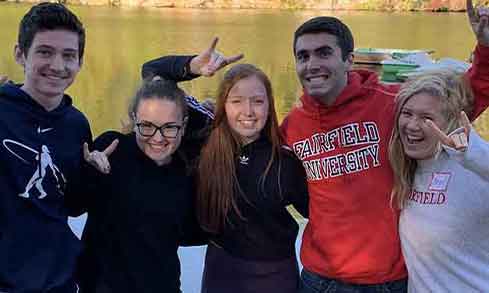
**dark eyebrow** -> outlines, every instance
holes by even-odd
[[[334,49],[329,46],[323,46],[319,47],[313,50],[316,52],[323,51],[323,50],[330,51],[334,51],[332,50]]]
[[[175,126],[179,126],[177,122],[176,121],[172,122],[168,122],[163,124],[164,125],[159,126],[150,121],[145,120],[141,120],[140,123],[147,124],[149,124],[153,126],[158,128],[159,127]]]
[[[39,45],[34,49],[46,49],[55,51],[57,49],[53,47],[48,45],[42,44],[40,45]],[[66,53],[66,52],[73,53],[77,53],[78,51],[78,49],[68,48],[64,48],[62,51]]]
[[[320,46],[322,47],[315,48],[311,50],[302,49],[296,52],[296,55],[304,54],[309,52],[310,51],[319,52],[325,50],[329,51],[333,51],[333,48],[329,46],[325,45],[326,46]]]
[[[52,47],[47,45],[41,45],[43,44],[39,45],[34,49],[45,49],[54,50],[56,49]]]

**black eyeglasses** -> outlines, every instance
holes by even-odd
[[[183,126],[179,125],[168,125],[166,124],[161,126],[157,126],[150,122],[140,122],[135,124],[140,135],[144,137],[151,137],[155,135],[158,130],[162,136],[166,138],[176,138],[178,135]]]

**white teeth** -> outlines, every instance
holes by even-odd
[[[61,80],[64,78],[62,77],[49,75],[45,75],[46,78],[53,80]]]
[[[314,78],[310,78],[309,81],[314,83],[317,82],[323,82],[325,78],[323,77],[312,77]]]
[[[152,149],[157,150],[155,151],[160,151],[164,149],[165,149],[166,145],[150,145]]]
[[[422,137],[415,136],[409,135],[406,136],[408,142],[411,144],[414,144],[422,142],[425,139]]]
[[[254,121],[245,120],[241,120],[240,122],[243,126],[248,127],[252,127],[254,125]]]
[[[409,140],[423,140],[423,138],[421,137],[413,136],[409,135],[407,136]]]

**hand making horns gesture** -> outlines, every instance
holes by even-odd
[[[213,76],[218,70],[243,58],[244,55],[242,54],[235,55],[230,57],[226,57],[220,53],[216,50],[216,46],[219,38],[215,37],[212,42],[209,48],[208,48],[192,59],[190,63],[190,69],[191,73],[197,74],[205,76]]]
[[[94,167],[99,171],[105,174],[110,174],[110,164],[108,158],[113,152],[116,148],[119,142],[116,138],[104,151],[94,151],[90,152],[87,143],[83,143],[83,152],[85,161]]]
[[[430,120],[427,120],[426,123],[431,133],[439,139],[441,143],[456,150],[461,151],[465,151],[468,146],[468,140],[471,128],[470,122],[466,114],[462,110],[459,120],[462,127],[457,129],[448,135],[438,128],[436,124]]]
[[[479,43],[485,46],[489,46],[489,7],[481,6],[474,8],[471,0],[467,0],[466,4],[467,6],[467,12],[470,24],[475,35]]]

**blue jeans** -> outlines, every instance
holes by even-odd
[[[298,293],[407,293],[407,279],[403,279],[395,281],[379,284],[370,284],[366,285],[345,283],[334,279],[323,277],[303,269],[301,275],[301,288]]]

